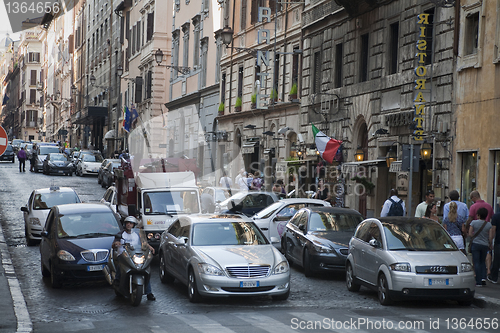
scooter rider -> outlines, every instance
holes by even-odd
[[[138,234],[131,231],[138,223],[137,218],[130,216],[124,219],[125,226],[124,224],[125,229],[121,235],[121,240],[117,237],[114,242],[112,246],[117,252],[119,257],[123,253],[124,249],[123,244],[128,243],[134,247],[141,247],[141,242]],[[147,299],[152,301],[156,300],[156,299],[152,292],[150,280],[146,286],[145,292],[147,295]],[[120,281],[121,273],[120,269],[117,269],[115,277],[115,280]],[[154,255],[154,248],[149,245],[150,250]]]

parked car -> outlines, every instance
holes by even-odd
[[[110,186],[106,191],[100,201],[102,203],[108,206],[112,209],[114,213],[117,213],[116,207],[117,203],[117,194],[116,187],[114,186]]]
[[[48,154],[53,153],[60,153],[60,149],[59,148],[56,144],[52,144],[40,143],[41,144],[37,144],[37,160],[35,161],[34,170],[36,172],[43,171],[43,163]]]
[[[103,170],[107,165],[110,161],[115,161],[113,162],[121,163],[121,160],[117,159],[110,159],[108,158],[103,160],[99,168],[97,178],[98,184],[101,184],[102,182],[102,176]]]
[[[331,206],[329,202],[323,200],[302,198],[292,198],[290,199],[282,199],[261,210],[252,217],[253,220],[256,224],[263,232],[271,243],[279,249],[281,248],[281,238],[285,229],[287,222],[294,216],[296,212],[305,207],[322,207],[324,206],[329,207]]]
[[[382,305],[390,305],[394,300],[411,299],[449,299],[456,300],[462,305],[470,305],[474,297],[475,289],[475,279],[472,265],[467,258],[457,247],[445,229],[438,223],[429,219],[405,217],[368,218],[359,225],[349,244],[349,254],[346,265],[346,283],[348,291],[358,291],[361,285],[378,291],[378,299]]]
[[[312,276],[315,272],[328,271],[344,271],[346,260],[348,253],[348,244],[355,231],[358,224],[363,220],[363,216],[355,210],[335,207],[312,207],[300,209],[287,224],[281,242],[282,250],[288,260],[303,267],[305,276]]]
[[[17,154],[17,153],[21,147],[24,143],[24,140],[20,139],[13,139],[11,143],[12,146],[15,154]]]
[[[179,217],[162,235],[159,252],[160,262],[160,278],[163,283],[171,283],[176,279],[188,286],[188,297],[191,302],[199,302],[203,296],[245,296],[270,295],[276,300],[284,300],[288,298],[290,290],[290,272],[288,263],[284,256],[273,246],[269,243],[258,227],[252,222],[248,222],[237,216],[232,217],[212,215],[187,215]]]
[[[107,262],[110,248],[115,237],[121,230],[119,221],[108,206],[100,204],[80,203],[53,206],[49,213],[45,227],[42,233],[42,239],[40,244],[41,262],[41,269],[43,277],[50,277],[52,288],[60,288],[65,280],[89,281],[94,280],[104,280],[103,268]]]
[[[95,153],[99,153],[99,151],[91,150],[79,150],[81,151],[77,151],[74,156],[75,161],[74,162],[75,168],[77,168],[79,164],[82,160],[84,155]]]
[[[233,212],[238,212],[247,216],[250,217],[278,200],[278,198],[275,193],[269,192],[250,192],[242,191],[244,192],[239,192],[218,204],[216,206],[216,212],[224,212],[230,210]]]
[[[230,188],[230,192],[227,187],[210,187],[210,186],[203,189],[201,194],[202,194],[206,193],[213,197],[214,203],[219,203],[227,199],[233,195],[239,192],[239,189]]]
[[[120,167],[121,163],[120,161],[116,162],[114,161],[110,161],[103,170],[102,175],[102,180],[101,185],[104,189],[110,186],[114,183],[114,171],[115,169]]]
[[[26,241],[28,246],[35,245],[41,238],[41,234],[48,214],[51,207],[55,205],[59,205],[71,203],[80,203],[81,201],[78,195],[74,189],[67,187],[61,187],[51,186],[53,187],[33,190],[25,206],[21,207],[24,216]]]
[[[54,173],[65,175],[72,176],[74,169],[74,165],[65,154],[61,153],[49,153],[46,157],[43,163],[43,173],[48,175]]]
[[[101,162],[102,164],[103,158],[99,152],[94,152],[90,154],[83,154],[77,163],[76,169],[75,173],[80,176],[91,175],[97,175]]]
[[[6,149],[2,155],[0,155],[0,161],[8,161],[14,163],[15,161],[15,154],[13,148],[11,144],[8,144],[6,148]]]

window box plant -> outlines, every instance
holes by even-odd
[[[270,97],[270,102],[272,103],[276,103],[278,99],[278,94],[276,90],[277,89],[272,89],[271,93],[269,99]]]
[[[240,112],[242,107],[242,101],[241,97],[237,97],[235,105],[235,110],[236,112]]]
[[[360,184],[364,187],[367,194],[371,194],[373,189],[375,188],[375,184],[372,183],[368,178],[364,177],[354,176],[356,177],[351,178],[351,180],[355,181]]]
[[[257,100],[256,94],[252,94],[251,97],[251,108],[254,109],[256,108],[256,98]]]
[[[219,105],[218,110],[218,115],[220,116],[224,115],[224,108],[225,106],[223,102],[222,101]]]
[[[297,84],[295,83],[293,83],[289,93],[289,100],[296,100],[297,98]]]

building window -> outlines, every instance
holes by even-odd
[[[220,90],[221,97],[220,99],[222,103],[225,103],[225,99],[226,85],[226,75],[224,72],[222,75],[221,88],[221,92]]]
[[[30,104],[36,104],[36,89],[30,89]]]
[[[473,12],[475,13],[470,13],[466,15],[465,35],[464,54],[467,55],[476,54],[478,49],[479,27],[479,12]]]
[[[188,67],[189,46],[189,40],[190,26],[189,22],[187,22],[182,25],[183,37],[183,65],[184,67]]]
[[[201,87],[205,87],[206,86],[207,76],[208,54],[208,37],[204,37],[200,42],[201,46],[201,60],[202,58],[201,67],[202,67],[201,72]]]
[[[193,42],[193,46],[194,50],[193,55],[193,67],[195,67],[199,65],[200,48],[200,16],[198,15],[192,19],[193,27],[194,25]]]
[[[241,66],[238,71],[238,86],[237,97],[242,97],[243,93],[243,67]]]
[[[429,15],[428,18],[428,25],[426,25],[426,34],[425,32],[427,43],[427,50],[424,64],[429,66],[432,62],[433,52],[432,54],[433,48],[433,28],[434,16],[435,8],[431,8],[431,9],[425,11],[424,13]]]
[[[398,62],[399,40],[399,21],[390,25],[389,30],[389,51],[388,49],[389,57],[389,74],[393,74],[397,73],[398,69]]]
[[[473,203],[470,199],[469,196],[472,191],[477,189],[477,185],[476,181],[477,177],[477,152],[468,152],[466,153],[461,153],[462,164],[461,173],[461,191],[460,196],[462,200],[466,200],[467,205],[469,206]]]
[[[245,30],[246,26],[247,7],[247,0],[241,0],[241,20],[240,31],[241,31]]]
[[[31,63],[39,63],[40,61],[40,53],[38,52],[29,52],[28,55],[28,62]]]
[[[340,43],[336,45],[335,54],[335,65],[334,84],[335,88],[338,88],[343,86],[343,45],[344,44]]]
[[[365,34],[361,36],[360,58],[360,68],[359,66],[360,74],[360,82],[364,82],[368,80],[368,70],[369,48],[369,34]]]
[[[154,12],[150,13],[148,13],[147,18],[147,41],[149,41],[152,39],[154,30]]]
[[[251,24],[254,24],[258,22],[258,13],[259,7],[266,7],[266,0],[254,0],[252,1],[251,2]]]
[[[180,33],[178,29],[172,32],[172,43],[173,51],[172,49],[173,64],[174,66],[178,66],[179,62],[179,39]],[[173,73],[173,77],[174,79],[178,77],[178,71],[174,69]]]
[[[319,93],[321,90],[321,70],[322,66],[321,59],[321,52],[315,52],[314,57],[314,68],[313,79],[313,83],[312,87],[313,93]]]
[[[277,55],[275,55],[273,72],[274,76],[273,83],[273,89],[277,91],[275,92],[278,92],[278,96],[280,95],[278,91],[279,91],[278,86],[279,88],[279,70],[280,58],[279,54]]]
[[[146,83],[145,90],[146,88],[145,95],[146,95],[145,98],[148,99],[152,97],[152,72],[150,69],[146,74]]]
[[[295,52],[300,48],[297,46],[296,46],[292,49],[294,49],[294,52],[292,60],[292,84],[294,84],[294,83],[298,85],[299,77],[299,53]]]
[[[35,86],[37,83],[37,71],[35,70],[31,70],[30,74],[31,74],[30,80],[30,84],[31,86]]]

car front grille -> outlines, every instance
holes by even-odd
[[[87,250],[83,251],[80,253],[82,257],[85,261],[93,263],[100,262],[106,260],[108,256],[109,250],[103,249],[95,249],[91,250]]]
[[[417,266],[416,265],[415,270],[417,274],[457,274],[458,270],[457,266],[443,266],[435,265],[433,266]]]
[[[268,275],[270,270],[270,266],[266,265],[250,265],[246,266],[240,266],[226,267],[227,272],[230,277],[239,278],[251,278],[264,277]]]
[[[340,248],[339,251],[342,255],[347,256],[349,253],[349,249],[347,248]]]
[[[220,288],[223,290],[227,292],[244,292],[248,293],[255,292],[264,292],[269,291],[275,288],[275,286],[266,286],[262,287],[247,288],[231,287],[226,287]]]

